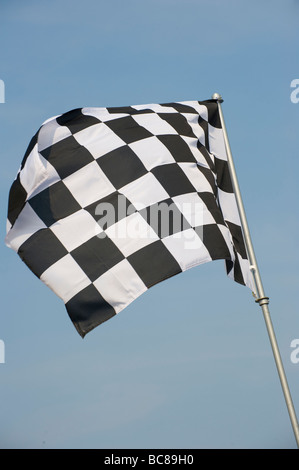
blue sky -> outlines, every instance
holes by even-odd
[[[188,0],[91,0],[15,1],[2,0],[0,8],[1,27],[0,78],[5,82],[5,103],[0,103],[1,172],[0,179],[1,211],[1,296],[0,337],[5,343],[5,363],[0,365],[0,448],[296,448],[295,442],[262,315],[249,290],[227,279],[223,262],[213,262],[193,269],[153,287],[122,312],[81,339],[72,325],[62,302],[28,270],[15,253],[4,245],[8,193],[30,139],[44,120],[77,107],[134,105],[146,103],[209,99],[215,91],[224,97],[223,108],[252,237],[266,293],[270,298],[270,311],[296,410],[299,416],[299,364],[291,361],[291,341],[299,337],[298,294],[298,142],[299,104],[291,101],[291,80],[298,78],[298,1]]]

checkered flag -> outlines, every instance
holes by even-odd
[[[48,120],[40,128],[29,144],[17,176],[10,189],[6,244],[16,251],[29,268],[63,300],[71,319],[82,338],[88,332],[121,311],[150,287],[190,268],[215,259],[225,259],[228,276],[254,290],[229,171],[217,104],[215,100],[107,108],[86,108],[76,109]]]

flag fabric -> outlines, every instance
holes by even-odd
[[[30,142],[9,195],[6,244],[16,251],[32,272],[61,298],[74,325],[82,337],[97,326],[117,314],[153,285],[195,266],[216,259],[225,259],[227,274],[237,282],[254,289],[229,170],[217,102],[213,100],[116,107],[78,108],[45,121]]]

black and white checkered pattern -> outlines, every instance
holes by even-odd
[[[192,101],[175,103],[142,105],[116,108],[88,108],[76,109],[46,121],[32,139],[24,157],[18,174],[10,189],[6,244],[17,252],[30,269],[63,300],[70,317],[81,336],[119,312],[154,284],[204,262],[219,259],[226,260],[227,274],[236,281],[254,290],[231,182],[217,104],[213,99],[204,102]],[[179,228],[166,232],[161,229],[161,224],[153,225],[147,211],[162,203],[173,206],[183,222]],[[107,222],[97,214],[97,206],[106,202],[111,204],[120,215],[113,221]],[[130,223],[146,230],[147,236],[118,235]],[[120,203],[134,210],[125,216],[117,209]],[[192,208],[202,207],[199,222]],[[187,240],[193,244],[188,249]]]

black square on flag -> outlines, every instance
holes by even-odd
[[[161,279],[165,279],[181,272],[181,268],[175,259],[166,248],[162,241],[158,240],[131,254],[127,259],[130,263],[144,283],[148,288],[161,281]]]
[[[45,159],[53,166],[61,178],[65,178],[94,160],[94,159],[88,150],[77,142],[77,141],[73,136],[69,136],[45,149],[40,152]]]
[[[57,261],[69,253],[66,249],[50,229],[42,229],[35,233],[20,246],[18,253],[21,258],[36,276],[40,277],[44,271],[54,264]],[[39,253],[38,257],[35,253]]]
[[[102,238],[95,236],[71,252],[72,256],[91,281],[94,281],[101,275],[124,258],[124,256],[111,240],[106,236]]]
[[[64,184],[62,180],[50,186],[28,200],[29,203],[36,213],[48,227],[57,221],[81,209],[81,207]]]

